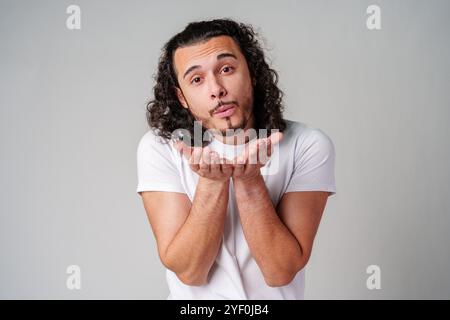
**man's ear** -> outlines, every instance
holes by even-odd
[[[181,88],[175,87],[176,92],[177,96],[178,99],[181,104],[184,108],[188,109],[188,105],[187,104],[184,96],[181,90],[179,89]]]

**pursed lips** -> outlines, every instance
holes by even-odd
[[[211,111],[210,112],[211,117],[214,114],[222,112],[234,107],[235,107],[235,104],[231,103],[232,104],[228,104],[222,105],[218,108]]]

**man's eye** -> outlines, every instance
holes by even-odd
[[[191,83],[199,83],[200,81],[200,77],[196,77],[192,79]]]
[[[225,67],[221,70],[224,71],[226,73],[227,73],[233,69],[233,67],[229,66]]]

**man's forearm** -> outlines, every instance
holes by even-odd
[[[290,282],[300,267],[302,259],[302,250],[298,241],[280,219],[272,203],[262,176],[260,175],[252,180],[241,180],[237,179],[233,182],[236,195],[236,199],[243,231],[251,252],[262,272],[266,281],[270,285],[277,286],[284,285]]]
[[[200,177],[190,212],[185,222],[176,235],[166,250],[166,256],[169,268],[176,273],[183,282],[192,285],[200,285],[205,283],[210,269],[215,260],[221,243],[228,202],[229,192],[229,180],[225,182],[221,181],[216,181]]]

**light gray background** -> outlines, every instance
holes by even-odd
[[[253,24],[263,35],[269,61],[280,74],[280,85],[285,93],[286,118],[304,122],[327,133],[335,143],[337,194],[329,199],[306,273],[306,297],[340,299],[450,298],[450,193],[449,110],[450,86],[449,1],[210,1],[2,1],[0,7],[0,113],[1,147],[0,214],[0,298],[78,299],[82,298],[165,299],[168,294],[163,267],[158,258],[154,239],[140,198],[136,193],[136,147],[141,136],[146,132],[145,103],[152,93],[154,73],[162,44],[191,21],[225,16]],[[82,290],[72,292],[66,288],[66,267],[73,263],[82,268]],[[366,8],[371,4],[380,5],[382,12],[382,31],[369,31],[366,27]],[[66,9],[71,3],[81,6],[82,29],[71,31],[66,28]],[[381,290],[368,290],[366,268],[372,264],[381,266]]]

